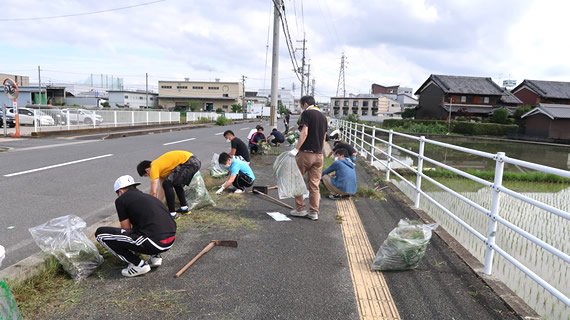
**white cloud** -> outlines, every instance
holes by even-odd
[[[570,81],[570,70],[564,58],[570,47],[564,36],[569,23],[565,16],[569,5],[562,1],[514,0],[500,1],[432,0],[367,1],[363,0],[284,0],[290,32],[294,46],[298,48],[305,33],[307,41],[307,59],[311,59],[311,72],[315,77],[318,96],[323,97],[336,94],[341,52],[348,56],[346,75],[347,92],[369,92],[371,83],[396,84],[417,88],[431,73],[501,77],[551,79]],[[161,79],[181,79],[212,80],[239,81],[242,75],[247,75],[247,88],[252,90],[264,86],[268,88],[271,69],[270,37],[268,42],[268,27],[272,25],[271,2],[266,0],[218,0],[214,3],[205,1],[169,0],[155,4],[85,16],[42,20],[0,21],[3,32],[0,49],[5,57],[0,72],[10,72],[29,75],[33,82],[37,75],[37,66],[41,65],[46,77],[55,80],[84,80],[92,74],[110,74],[125,78],[125,86],[144,84],[147,71],[153,86]],[[6,0],[0,13],[0,19],[64,15],[139,4],[148,0],[111,1],[41,0]],[[281,32],[280,51],[280,87],[290,87],[296,80]],[[296,51],[299,62],[301,52]]]

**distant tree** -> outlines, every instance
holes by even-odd
[[[416,110],[415,108],[405,108],[401,115],[403,119],[410,119],[415,118]]]
[[[492,116],[491,118],[491,122],[501,124],[505,124],[509,123],[508,115],[509,117],[508,110],[506,109],[502,108],[494,111]]]
[[[189,105],[188,109],[192,112],[200,111],[201,107],[199,102],[197,101],[191,101],[193,100],[189,101]]]
[[[347,121],[352,122],[358,122],[359,120],[359,116],[355,114],[349,114],[346,118]]]
[[[283,103],[279,100],[278,103],[278,113],[283,114],[287,112],[288,110]]]
[[[217,113],[224,113],[224,110],[222,108],[218,108],[214,111]]]
[[[513,116],[515,123],[520,125],[522,121],[521,120],[522,115],[523,115],[528,112],[532,109],[532,106],[530,105],[524,105],[516,109],[513,115]]]
[[[233,113],[239,113],[243,112],[243,109],[241,104],[237,103],[231,105],[231,109]]]

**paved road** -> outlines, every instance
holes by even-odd
[[[203,167],[208,167],[213,152],[229,151],[229,146],[221,135],[227,129],[233,130],[238,137],[244,138],[255,122],[222,127],[218,126],[159,134],[153,134],[106,140],[26,139],[11,141],[0,138],[0,147],[8,147],[12,149],[0,153],[0,188],[2,192],[2,200],[0,204],[0,242],[7,250],[7,256],[3,263],[3,268],[39,251],[27,229],[56,217],[71,214],[82,217],[90,224],[115,213],[113,202],[116,197],[112,189],[112,184],[117,177],[123,174],[129,174],[138,179],[136,164],[141,160],[153,158],[169,150],[184,149],[195,153],[202,161]],[[142,190],[149,190],[148,179],[140,179]]]

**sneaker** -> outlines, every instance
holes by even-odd
[[[151,268],[155,268],[161,266],[162,264],[162,258],[160,254],[156,254],[158,255],[151,255],[148,261],[148,263]]]
[[[318,219],[318,213],[314,212],[311,212],[307,214],[307,218],[312,219],[310,220],[317,221]]]
[[[189,209],[188,206],[183,206],[177,209],[176,210],[177,213],[189,213]]]
[[[172,218],[176,220],[178,218],[178,214],[175,212],[171,212],[170,214]]]
[[[332,200],[336,200],[341,199],[341,196],[337,194],[331,194],[327,197]]]
[[[307,211],[305,210],[299,211],[295,210],[291,210],[290,213],[291,216],[300,217],[306,217],[307,215]]]
[[[124,269],[122,269],[122,275],[126,277],[133,277],[141,275],[148,273],[151,269],[151,268],[147,263],[143,263],[143,265],[139,267],[129,263],[128,267]]]
[[[244,190],[240,189],[236,189],[234,192],[235,194],[239,194],[244,193]]]

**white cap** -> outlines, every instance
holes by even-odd
[[[128,175],[123,175],[116,180],[114,184],[114,190],[115,192],[122,188],[124,188],[132,185],[136,186],[141,184],[139,182],[135,182],[132,176]]]

